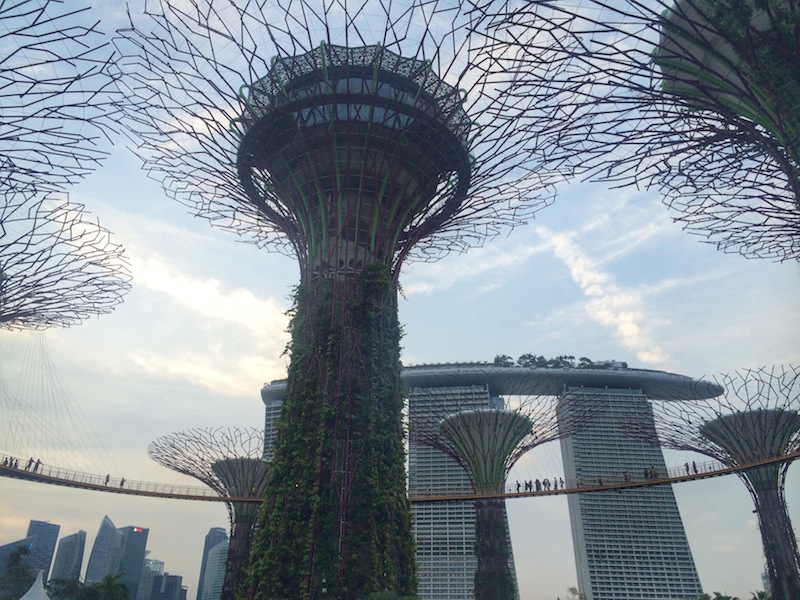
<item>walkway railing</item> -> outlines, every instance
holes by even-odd
[[[700,463],[692,462],[660,472],[653,469],[647,469],[635,475],[631,473],[613,473],[576,480],[559,480],[557,488],[551,481],[548,489],[536,489],[535,482],[532,490],[526,490],[522,481],[521,489],[517,491],[516,482],[507,482],[503,490],[476,490],[470,487],[459,489],[454,488],[425,490],[410,490],[409,501],[413,503],[422,503],[499,498],[518,498],[536,496],[569,494],[630,489],[658,485],[671,484],[726,475],[772,464],[790,461],[800,457],[800,451],[795,453],[762,459],[731,467],[715,460]]]
[[[37,464],[37,460],[19,458],[0,453],[0,476],[8,477],[77,488],[116,493],[154,497],[173,498],[192,500],[223,501],[230,499],[221,496],[207,486],[190,486],[175,484],[154,483],[127,479],[108,475],[96,475],[41,463]]]
[[[499,498],[522,498],[526,497],[607,491],[676,483],[725,475],[758,467],[793,460],[800,457],[800,451],[791,454],[763,459],[732,467],[727,467],[719,461],[693,462],[677,467],[668,468],[666,472],[648,469],[636,474],[630,473],[613,473],[577,480],[559,480],[557,486],[551,481],[548,488],[544,490],[543,479],[538,482],[541,489],[536,489],[536,482],[531,482],[531,489],[524,489],[523,481],[518,492],[516,482],[510,482],[501,490],[475,490],[471,487],[424,490],[410,490],[409,501],[413,503],[421,503]],[[0,476],[83,489],[113,493],[188,500],[242,502],[262,502],[261,498],[221,496],[207,486],[192,486],[147,482],[87,473],[49,465],[28,459],[24,460],[0,453]]]

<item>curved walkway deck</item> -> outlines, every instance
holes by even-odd
[[[413,503],[424,503],[497,498],[509,499],[628,489],[657,485],[670,484],[731,474],[757,467],[793,460],[800,457],[800,451],[790,454],[761,460],[733,467],[727,467],[719,462],[688,463],[678,467],[669,468],[667,473],[643,474],[608,474],[590,481],[575,482],[567,481],[555,488],[527,491],[516,491],[516,483],[508,484],[503,491],[476,492],[470,488],[438,490],[409,493],[409,501]],[[0,476],[36,482],[102,492],[151,497],[200,501],[244,502],[261,502],[262,498],[221,496],[208,487],[148,482],[92,474],[44,464],[36,464],[0,453]]]

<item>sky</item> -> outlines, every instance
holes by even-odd
[[[529,222],[464,254],[448,255],[438,262],[405,264],[401,277],[400,319],[404,329],[402,362],[409,364],[492,360],[496,354],[572,355],[626,361],[631,367],[659,369],[702,378],[744,367],[800,362],[800,269],[797,264],[750,260],[723,253],[680,229],[654,192],[609,189],[602,185],[571,182],[560,187],[558,199]],[[31,333],[0,332],[0,374],[7,389],[48,394],[41,373],[56,373],[63,384],[44,410],[63,424],[70,414],[91,427],[92,434],[74,426],[82,444],[99,443],[103,447],[95,461],[74,468],[136,480],[196,483],[154,463],[146,454],[147,445],[159,436],[195,427],[261,427],[263,420],[260,386],[286,375],[287,312],[299,272],[293,258],[262,250],[189,214],[141,171],[138,159],[119,143],[102,168],[69,190],[71,200],[82,203],[127,248],[134,288],[114,312],[68,329],[52,329],[44,333],[50,359],[29,351]],[[24,537],[30,518],[61,524],[61,536],[83,529],[88,533],[86,559],[104,514],[118,526],[149,527],[148,556],[166,562],[166,571],[183,576],[191,599],[196,592],[203,540],[210,527],[227,526],[227,512],[222,504],[156,499],[81,491],[1,479],[0,545]],[[762,551],[751,500],[739,478],[732,476],[674,486],[703,588],[744,597],[761,588]],[[577,583],[566,497],[514,499],[507,506],[522,600],[553,600]],[[527,479],[563,473],[557,446],[545,446],[524,457],[509,478]],[[787,498],[794,523],[800,522],[800,471],[788,469]],[[668,453],[667,464],[680,465],[691,455]],[[54,465],[62,457],[55,451],[41,460]],[[24,449],[7,448],[24,456]]]

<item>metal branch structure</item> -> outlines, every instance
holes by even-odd
[[[108,69],[113,53],[97,22],[91,23],[87,5],[57,0],[19,0],[0,4],[0,151],[0,188],[3,192],[33,185],[40,188],[51,189],[73,183],[97,166],[106,153],[101,147],[113,127],[116,113],[114,83]]]
[[[270,470],[269,463],[263,459],[263,431],[252,429],[195,428],[161,437],[152,442],[148,448],[148,453],[153,460],[170,469],[196,478],[223,496],[232,498],[226,502],[230,521],[230,535],[225,578],[221,597],[225,600],[231,600],[244,583],[243,573],[248,560],[258,516],[258,503],[236,500],[248,498],[261,498],[265,496]]]
[[[538,150],[561,168],[586,178],[660,190],[676,221],[726,252],[738,252],[746,257],[800,260],[800,81],[800,7],[792,0],[583,0],[576,2],[532,1],[496,14],[497,43],[508,46],[503,56],[519,69],[517,95],[548,85],[553,102],[552,127],[537,138]],[[539,39],[556,34],[562,46],[557,52],[541,53]],[[539,69],[544,62],[556,66],[544,82]]]
[[[720,376],[717,380],[727,392],[715,400],[653,403],[657,438],[646,428],[632,427],[633,433],[663,446],[705,454],[731,467],[755,461],[790,455],[800,449],[800,367],[785,366],[742,370]],[[753,499],[761,533],[772,595],[777,600],[789,600],[800,597],[800,556],[795,534],[787,511],[784,491],[785,477],[791,460],[743,470],[740,475]]]
[[[30,188],[6,192],[0,202],[0,328],[18,330],[75,325],[92,316],[109,313],[129,290],[131,277],[122,247],[112,242],[110,232],[89,218],[82,205],[70,203],[66,194],[61,192],[41,192]]]
[[[406,596],[415,590],[413,543],[405,485],[397,284],[405,259],[430,260],[477,245],[529,217],[551,200],[546,176],[537,171],[530,118],[542,112],[538,97],[510,97],[513,75],[500,69],[484,30],[487,16],[469,2],[362,0],[351,2],[259,2],[162,0],[144,15],[130,14],[130,25],[115,38],[129,127],[146,170],[191,211],[262,246],[295,256],[301,269],[292,322],[291,361],[264,521],[254,552],[252,594],[264,598],[362,597],[387,590]]]

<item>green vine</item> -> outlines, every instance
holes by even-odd
[[[515,597],[515,588],[510,568],[507,532],[506,526],[507,520],[503,501],[496,499],[484,499],[476,501],[476,541],[475,552],[478,562],[475,577],[475,600],[509,600]]]
[[[397,291],[387,267],[374,265],[357,275],[309,280],[298,287],[291,324],[290,363],[287,393],[285,397],[261,527],[254,544],[249,576],[250,590],[259,600],[328,598],[357,599],[389,589],[404,596],[415,592],[414,549],[405,484],[402,414],[403,399],[400,376],[400,329],[397,313]]]

